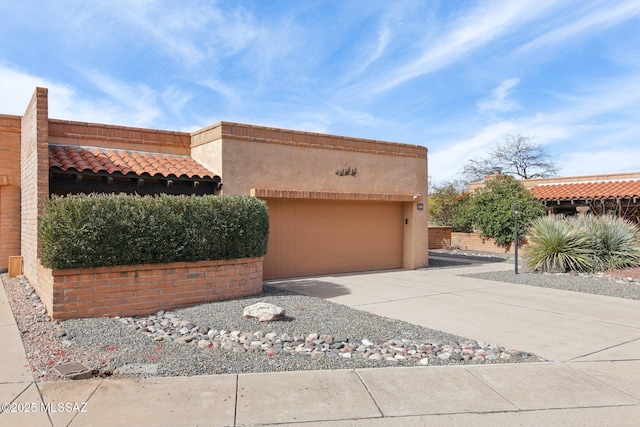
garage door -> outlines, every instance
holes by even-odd
[[[309,200],[268,199],[270,226],[269,248],[264,260],[264,278],[269,279],[359,271],[398,268],[402,268],[404,222],[403,203],[380,202],[313,201]]]

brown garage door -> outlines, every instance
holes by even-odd
[[[403,204],[388,202],[362,202],[268,199],[270,226],[269,248],[264,260],[264,279],[382,269],[401,268],[403,253]]]

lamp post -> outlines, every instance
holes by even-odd
[[[515,274],[518,274],[518,244],[519,240],[518,231],[519,204],[517,200],[514,204],[514,215],[515,235],[514,239],[515,247]]]

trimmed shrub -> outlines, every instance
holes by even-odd
[[[185,261],[215,260],[264,256],[267,249],[269,227],[266,203],[256,198],[245,196],[176,196],[170,195],[150,196],[90,194],[92,195],[54,196],[47,201],[39,230],[42,265],[54,269],[165,263]]]
[[[630,222],[621,218],[609,216],[581,216],[568,218],[556,217],[546,217],[536,220],[532,223],[527,237],[529,244],[525,250],[526,264],[530,270],[552,271],[584,271],[589,272],[610,270],[640,266],[640,247],[638,243],[640,232],[637,226]]]

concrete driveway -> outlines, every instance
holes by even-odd
[[[492,263],[455,268],[426,269],[411,271],[392,271],[268,281],[269,285],[323,298],[361,310],[458,335],[532,353],[553,361],[592,361],[640,359],[640,301],[483,280],[461,276],[462,274],[513,269],[509,263]]]

